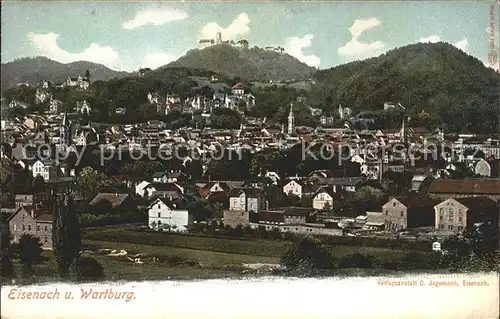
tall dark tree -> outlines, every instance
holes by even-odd
[[[67,278],[69,275],[69,270],[71,266],[79,257],[81,242],[79,223],[74,204],[70,194],[66,194],[62,196],[58,196],[53,211],[53,248],[56,259],[59,275],[63,278]]]
[[[15,249],[20,262],[22,265],[25,272],[30,273],[34,264],[38,264],[42,262],[42,244],[39,238],[29,234],[25,234],[20,237],[19,242],[15,245],[16,249]]]
[[[12,262],[12,251],[10,241],[11,238],[10,235],[8,224],[6,220],[2,219],[0,222],[0,270],[1,280],[10,279],[15,277],[14,268]]]
[[[85,74],[85,78],[86,78],[90,80],[90,73],[88,69],[87,69]]]

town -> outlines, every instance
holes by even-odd
[[[324,241],[342,253],[339,262],[345,268],[374,268],[373,258],[385,259],[382,268],[398,270],[413,264],[418,270],[458,263],[456,258],[447,264],[440,259],[437,265],[419,261],[460,254],[453,251],[464,237],[490,226],[498,232],[500,196],[499,166],[500,146],[498,137],[493,134],[447,131],[438,123],[433,127],[423,120],[432,116],[423,109],[410,115],[409,104],[387,100],[367,113],[342,102],[326,111],[314,105],[311,91],[283,87],[286,83],[242,79],[212,72],[169,69],[167,79],[155,80],[155,70],[143,68],[124,80],[94,81],[89,69],[58,84],[48,78],[38,83],[20,83],[3,91],[1,128],[2,214],[13,245],[35,241],[46,253],[56,247],[56,214],[75,214],[82,233],[82,251],[99,259],[118,278],[124,277],[116,270],[143,264],[169,263],[168,273],[194,268],[210,269],[211,276],[220,272],[251,273],[257,265],[297,264],[285,258],[291,242],[299,239]],[[276,92],[287,96],[268,114],[261,105],[271,105]],[[219,32],[215,40],[203,40],[212,46],[237,45],[222,41]],[[218,253],[217,261],[205,255],[206,251]],[[248,50],[248,41],[238,43],[243,49]]]

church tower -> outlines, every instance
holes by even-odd
[[[290,112],[288,118],[288,134],[291,135],[294,131],[294,119],[293,108],[293,104],[290,104]]]
[[[216,44],[218,44],[222,43],[222,39],[221,32],[217,32],[216,35]]]
[[[63,149],[71,145],[72,138],[71,133],[72,129],[72,125],[70,121],[68,116],[67,109],[66,109],[64,114],[62,120],[60,127],[59,146]]]

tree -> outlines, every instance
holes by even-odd
[[[33,184],[32,182],[33,188],[33,193],[36,193],[45,192],[45,180],[39,175],[37,175],[33,180]]]
[[[8,223],[3,217],[0,223],[0,237],[1,235],[0,242],[0,268],[1,280],[10,279],[15,277],[14,268],[12,262],[12,256],[11,237],[9,231]]]
[[[329,269],[333,268],[333,259],[327,247],[320,240],[307,236],[293,242],[292,246],[284,254],[281,259],[282,264],[291,269],[295,269],[300,266],[301,267],[305,266],[310,270]]]
[[[54,199],[55,203],[53,206],[53,249],[57,265],[59,275],[63,278],[68,278],[70,266],[78,259],[80,251],[81,241],[79,224],[72,198],[70,194],[64,194],[63,196],[59,195]]]
[[[26,270],[31,270],[34,264],[38,264],[42,262],[42,244],[39,238],[29,234],[23,234],[20,238],[18,243],[16,244],[15,249],[20,262]]]
[[[85,167],[77,178],[77,182],[79,190],[82,196],[87,199],[91,199],[96,196],[99,192],[107,189],[111,186],[111,182],[107,176],[97,171],[90,167]]]

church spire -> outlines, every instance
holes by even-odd
[[[291,103],[290,106],[290,110],[288,118],[288,134],[291,135],[294,131],[294,120],[293,107],[293,103]]]

